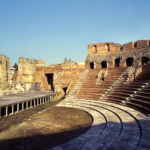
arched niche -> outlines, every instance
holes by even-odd
[[[142,57],[142,65],[144,65],[148,63],[149,59],[148,57]]]
[[[116,58],[115,61],[115,67],[119,67],[120,65],[120,58]]]
[[[90,69],[94,69],[95,68],[94,63],[95,62],[90,62],[89,65],[90,65]]]
[[[130,57],[126,59],[126,66],[129,67],[133,65],[133,59],[134,58]]]
[[[102,61],[101,64],[101,68],[107,68],[107,61]]]

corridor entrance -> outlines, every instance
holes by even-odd
[[[53,75],[55,74],[51,73],[48,73],[44,75],[47,77],[47,78],[48,83],[51,87],[52,92],[54,90],[53,81]]]

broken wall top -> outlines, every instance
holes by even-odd
[[[128,51],[132,50],[145,48],[150,47],[150,40],[139,40],[135,42],[130,42],[123,45],[116,43],[109,42],[101,43],[89,44],[88,47],[88,55],[98,54],[111,53],[124,51]]]
[[[20,57],[19,60],[19,64],[32,64],[36,66],[45,66],[45,60],[36,59],[24,58]]]

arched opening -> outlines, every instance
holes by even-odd
[[[107,43],[108,53],[110,50],[109,43],[108,45]]]
[[[90,68],[93,69],[94,69],[94,62],[90,62]]]
[[[120,65],[120,58],[116,58],[115,61],[115,67],[119,67]]]
[[[66,96],[67,92],[66,94],[67,90],[68,87],[64,87],[63,90]]]
[[[134,47],[136,50],[137,46],[137,42],[134,43]]]
[[[101,68],[107,68],[107,61],[103,61],[102,63],[101,61]]]
[[[47,77],[47,78],[48,83],[51,87],[52,92],[54,90],[53,81],[53,75],[55,74],[51,73],[48,73],[44,75]]]
[[[149,59],[148,57],[142,57],[142,65],[144,65],[148,63]]]
[[[94,52],[97,53],[97,47],[98,46],[94,45],[93,44]]]
[[[126,66],[129,67],[133,65],[133,58],[129,57],[131,58],[127,58],[126,61]]]

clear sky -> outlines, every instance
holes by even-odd
[[[142,39],[150,39],[150,0],[0,0],[0,54],[4,54],[11,59],[11,64],[18,63],[18,58],[21,57],[39,59],[45,59],[47,64],[61,63],[65,58],[74,60],[78,62],[84,62],[87,55],[87,45],[91,43],[107,42],[117,42],[122,44],[126,43],[130,41],[134,41]]]

